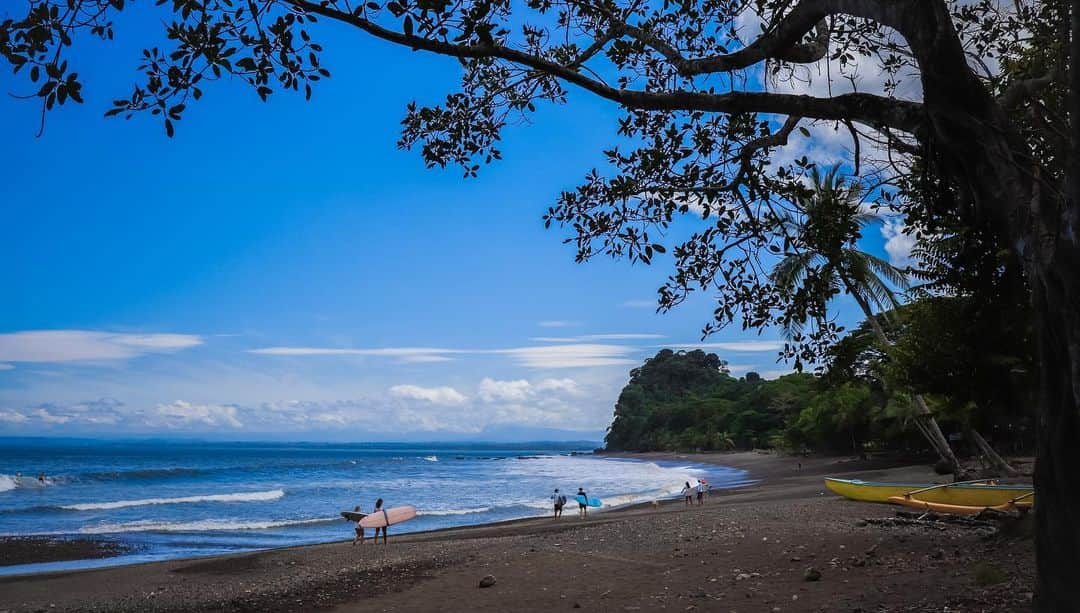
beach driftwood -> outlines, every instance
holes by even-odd
[[[972,527],[997,527],[997,524],[989,520],[997,518],[988,515],[985,519],[981,516],[969,517],[944,514],[930,513],[923,513],[903,511],[897,511],[897,518],[917,519]]]
[[[917,526],[944,530],[947,526],[942,522],[920,519],[915,519],[899,517],[891,517],[887,518],[867,518],[862,520],[871,525],[890,526]]]

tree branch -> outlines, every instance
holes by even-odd
[[[831,120],[850,120],[876,127],[884,126],[910,133],[918,132],[923,125],[924,112],[922,104],[862,93],[851,93],[829,98],[820,98],[804,95],[735,91],[719,94],[681,90],[664,92],[618,89],[584,75],[573,68],[523,51],[493,43],[455,44],[406,34],[387,29],[365,18],[306,0],[282,0],[298,9],[352,25],[378,38],[411,48],[457,58],[499,58],[552,75],[631,109],[648,110],[699,111],[729,113],[770,113]]]
[[[824,58],[828,52],[830,32],[826,19],[817,15],[818,11],[806,10],[800,5],[779,23],[776,28],[763,35],[749,45],[733,53],[685,61],[681,65],[676,64],[681,73],[689,76],[710,73],[730,71],[748,67],[768,59],[772,59],[795,63],[812,63]],[[814,40],[806,43],[799,42],[812,27],[816,30]]]
[[[1006,109],[1013,109],[1025,100],[1034,96],[1053,83],[1058,74],[1055,68],[1042,76],[1028,79],[1019,80],[1012,82],[998,98],[999,104]]]

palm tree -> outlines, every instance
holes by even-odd
[[[736,444],[734,440],[734,436],[728,431],[725,431],[718,434],[716,439],[722,450],[731,450],[735,448]]]
[[[806,305],[805,316],[788,316],[784,332],[790,337],[801,333],[807,319],[824,320],[828,300],[841,292],[851,295],[863,312],[876,338],[886,353],[892,345],[875,314],[875,308],[885,315],[900,304],[892,287],[908,288],[908,281],[904,272],[877,256],[858,249],[857,242],[865,226],[880,218],[862,207],[862,190],[857,182],[845,182],[839,174],[839,165],[834,165],[822,175],[816,167],[811,169],[812,187],[805,195],[797,199],[800,217],[788,214],[778,221],[792,242],[801,247],[785,255],[772,271],[771,280],[777,288]],[[961,472],[959,462],[922,396],[913,394],[917,414],[915,424],[956,476]]]

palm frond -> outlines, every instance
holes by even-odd
[[[808,252],[801,252],[788,255],[775,265],[770,275],[771,282],[785,292],[792,292],[802,284],[816,259],[821,259],[818,255]]]
[[[883,278],[896,287],[906,290],[910,287],[910,283],[906,273],[901,269],[884,260],[872,254],[865,252],[859,252],[866,261],[869,269],[878,276]]]

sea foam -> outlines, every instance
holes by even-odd
[[[464,515],[480,513],[484,513],[490,511],[491,507],[479,507],[475,508],[450,510],[432,510],[428,511],[424,510],[419,511],[417,515],[424,516],[443,516]]]
[[[95,503],[85,503],[61,506],[62,509],[79,511],[100,510],[106,510],[140,506],[210,502],[255,502],[276,500],[284,496],[284,490],[278,489],[269,491],[232,493],[226,494],[203,495],[169,498],[155,498]]]
[[[339,522],[341,518],[315,518],[311,519],[269,521],[253,521],[222,519],[210,519],[185,522],[171,522],[147,520],[113,524],[109,523],[83,527],[78,532],[82,534],[109,534],[131,532],[198,532],[259,530],[335,522]]]

